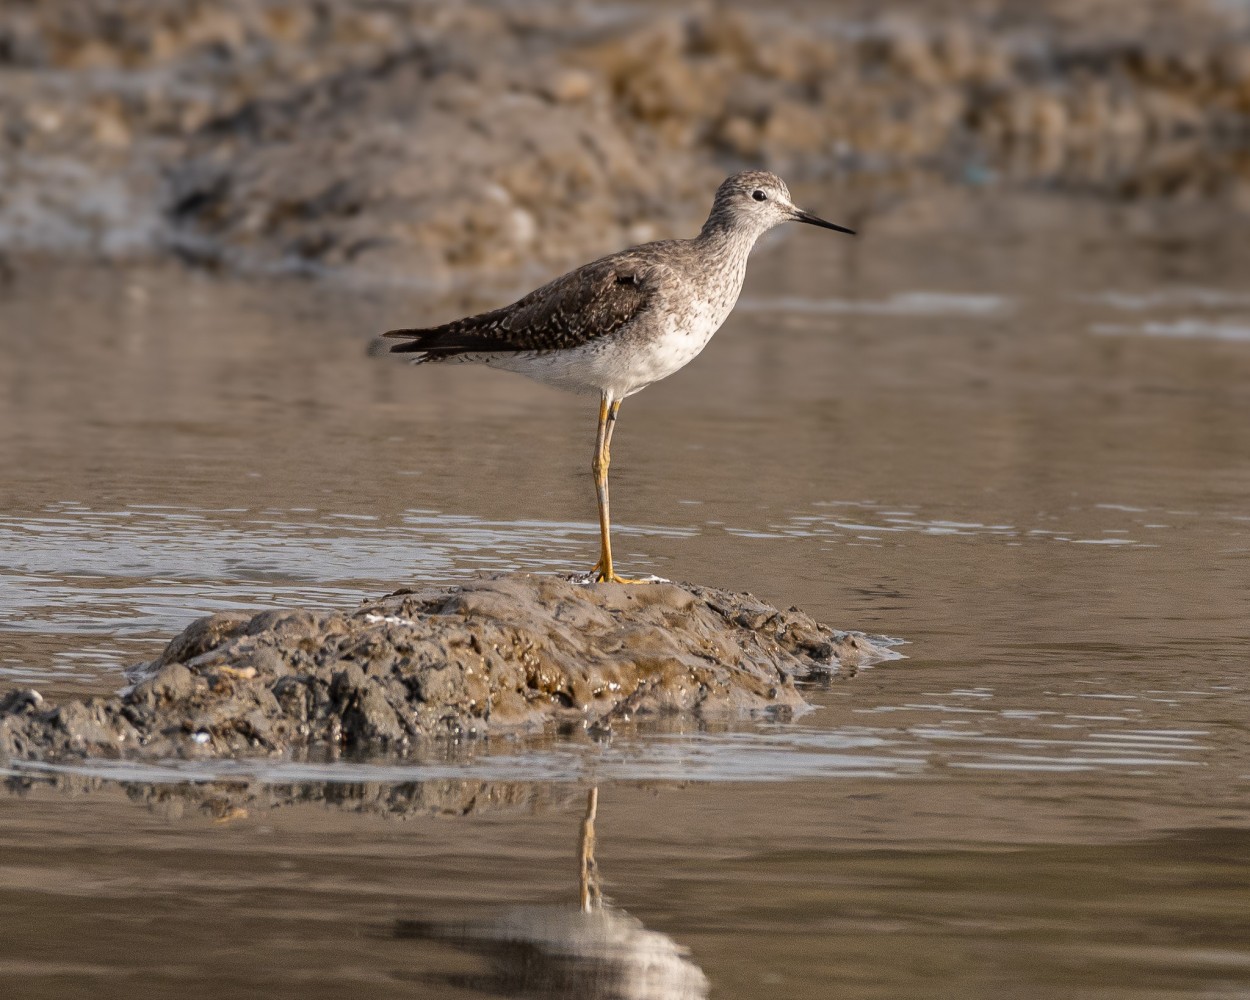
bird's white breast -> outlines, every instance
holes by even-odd
[[[704,302],[685,314],[672,313],[660,318],[650,340],[638,345],[632,353],[630,368],[637,384],[629,388],[628,392],[634,392],[651,383],[667,377],[686,365],[700,353],[723,323],[729,312],[727,308],[717,308],[716,304]]]
[[[744,255],[737,267],[731,267],[720,282],[712,282],[705,294],[689,297],[675,296],[670,306],[654,317],[647,336],[639,337],[630,345],[628,370],[619,395],[629,395],[676,372],[697,356],[723,324],[735,305],[744,276],[745,260]]]

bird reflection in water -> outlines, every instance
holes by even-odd
[[[456,975],[454,986],[496,995],[597,1000],[702,1000],[708,996],[708,982],[702,970],[691,960],[688,950],[663,933],[647,929],[638,919],[603,899],[594,855],[598,789],[589,790],[578,843],[579,881],[579,906],[529,906],[512,908],[481,922],[398,921],[396,937],[449,943],[486,959],[490,969],[479,974]]]

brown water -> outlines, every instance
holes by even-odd
[[[663,725],[596,743],[581,737],[436,748],[413,760],[7,767],[10,794],[0,797],[0,977],[13,997],[262,996],[547,997],[1250,997],[1250,295],[1244,249],[1221,229],[1172,228],[1145,210],[1036,197],[1005,202],[948,194],[900,202],[853,241],[797,230],[759,250],[738,312],[693,366],[625,404],[614,451],[614,509],[621,569],[749,590],[832,623],[906,638],[906,656],[809,695],[818,709],[790,724]],[[230,283],[178,271],[88,271],[21,267],[0,293],[0,686],[34,685],[50,697],[109,692],[176,630],[205,611],[293,604],[340,607],[412,580],[454,580],[484,569],[585,569],[594,559],[593,497],[587,480],[594,405],[494,371],[397,366],[363,356],[367,333],[507,298],[506,289],[468,301],[290,283]],[[598,860],[616,910],[577,917],[575,843],[584,792],[599,785]]]

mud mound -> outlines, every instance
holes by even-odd
[[[37,758],[89,755],[208,756],[334,746],[395,752],[429,737],[460,737],[561,725],[603,732],[634,715],[668,713],[717,714],[793,710],[805,704],[793,680],[815,674],[850,674],[857,663],[890,655],[877,640],[823,626],[796,609],[782,612],[747,595],[685,585],[582,585],[554,577],[507,575],[446,589],[398,592],[349,612],[271,611],[256,615],[220,614],[195,621],[137,674],[137,682],[120,696],[48,706],[35,690],[13,691],[0,700],[0,757]]]

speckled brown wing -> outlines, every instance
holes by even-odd
[[[570,349],[599,338],[612,336],[640,316],[652,304],[656,284],[650,270],[631,259],[617,256],[590,263],[548,283],[509,306],[465,318],[434,328],[391,330],[382,336],[406,340],[390,348],[395,353],[426,353],[433,359],[469,353],[542,352]]]

